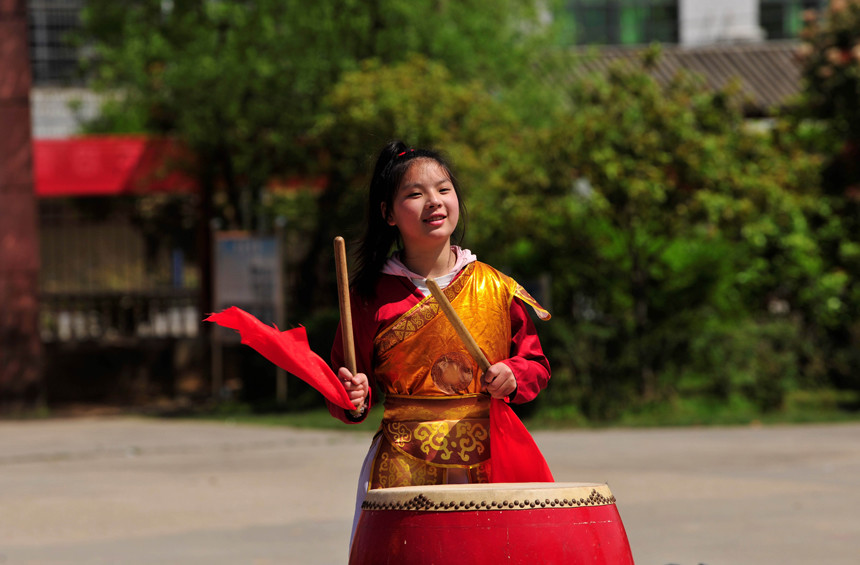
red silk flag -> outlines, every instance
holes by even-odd
[[[551,482],[555,481],[542,454],[528,431],[510,407],[504,400],[492,398],[490,406],[490,450],[491,456],[490,483]]]
[[[282,332],[276,327],[266,325],[252,315],[237,307],[233,306],[218,313],[211,314],[204,320],[239,331],[242,344],[248,345],[274,364],[308,383],[334,404],[347,410],[354,410],[355,408],[342,384],[325,361],[311,350],[308,343],[305,327],[299,327]]]

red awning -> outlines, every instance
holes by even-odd
[[[36,195],[41,198],[50,197],[98,196],[173,192],[195,192],[198,186],[191,176],[183,172],[190,160],[174,140],[124,135],[120,136],[92,136],[61,139],[35,139],[33,143]]]

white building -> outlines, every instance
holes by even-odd
[[[37,139],[69,137],[79,131],[81,119],[88,119],[97,115],[99,104],[98,97],[85,87],[78,68],[78,53],[71,43],[69,34],[80,28],[80,14],[86,0],[28,0],[27,5],[29,26],[28,30],[33,84],[31,95],[31,109],[33,138]]]
[[[761,24],[760,0],[722,0],[718,1],[698,0],[680,0],[679,13],[679,43],[684,46],[694,46],[718,43],[732,43],[754,41],[760,41],[766,38],[766,33]]]
[[[816,9],[825,4],[827,0],[568,0],[565,5],[571,19],[571,39],[573,43],[603,45],[640,45],[655,41],[687,47],[706,45],[796,38],[801,26],[801,15],[804,9]]]

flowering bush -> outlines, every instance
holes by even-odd
[[[804,13],[804,28],[801,34],[803,42],[798,49],[798,55],[802,62],[807,108],[813,117],[830,121],[835,133],[852,140],[860,139],[860,0],[831,0],[829,6],[820,13],[810,9]]]
[[[823,257],[831,287],[838,292],[827,301],[827,317],[818,318],[824,323],[809,333],[822,354],[830,381],[838,387],[860,390],[860,287],[857,283],[860,278],[860,0],[831,0],[829,6],[820,13],[807,12],[798,54],[803,65],[804,88],[798,114],[811,129],[822,133],[816,147],[827,160],[821,174],[820,216],[810,218],[813,224],[818,226],[816,237],[825,253]]]

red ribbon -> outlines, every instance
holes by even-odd
[[[308,383],[334,404],[348,410],[355,409],[344,387],[326,362],[310,349],[304,326],[281,332],[277,327],[266,325],[252,315],[237,307],[233,306],[219,313],[211,314],[204,320],[239,331],[241,342],[253,348],[271,362]]]
[[[490,483],[555,482],[551,472],[542,454],[528,431],[510,407],[504,400],[493,398],[490,405],[490,448],[491,458]]]

